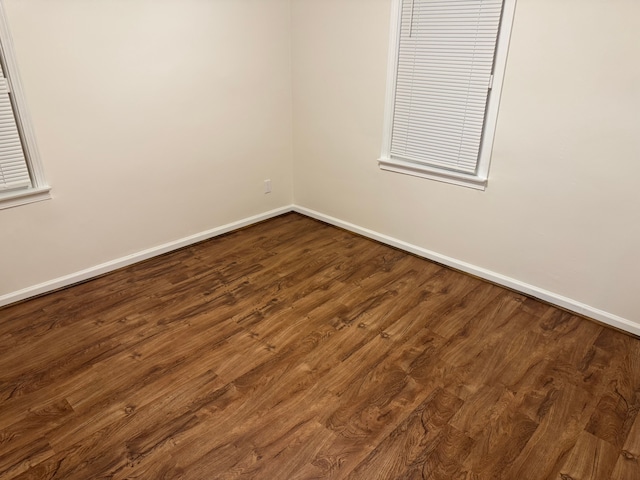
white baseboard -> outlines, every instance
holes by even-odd
[[[291,205],[253,216],[130,255],[14,292],[0,296],[0,307],[75,284],[138,262],[208,239],[293,211],[339,227],[425,258],[451,267],[534,297],[576,313],[638,336],[640,336],[640,324],[571,299],[503,275],[411,244],[301,206]]]
[[[451,267],[503,286],[523,293],[584,316],[589,317],[600,322],[640,337],[640,324],[571,299],[537,287],[497,273],[411,244],[394,238],[338,219],[304,207],[294,205],[293,210],[299,213],[364,236],[422,257]]]
[[[69,286],[159,255],[245,227],[294,210],[292,206],[286,206],[234,222],[154,247],[92,267],[27,288],[0,296],[0,307],[6,305]]]

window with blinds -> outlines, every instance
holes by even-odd
[[[396,0],[390,59],[390,71],[385,138],[380,166],[384,169],[419,175],[480,188],[484,188],[488,171],[488,159],[498,107],[490,104],[499,97],[495,90],[500,88],[506,59],[506,46],[515,0]]]
[[[0,209],[13,207],[24,204],[51,198],[50,188],[46,183],[35,140],[29,119],[26,103],[20,85],[17,66],[12,42],[3,6],[0,1]]]
[[[0,64],[0,191],[4,191],[22,188],[31,186],[31,180],[12,104],[9,94],[9,89],[7,80]]]

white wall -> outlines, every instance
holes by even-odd
[[[0,211],[0,296],[225,224],[291,204],[291,85],[290,0],[28,0],[4,0],[21,76],[45,170],[53,189],[53,200]],[[272,179],[273,193],[263,194],[263,179]]]
[[[15,42],[23,84],[54,200],[0,211],[0,296],[291,203],[296,204],[520,281],[640,324],[636,274],[640,269],[640,194],[635,184],[640,175],[640,46],[640,3],[634,0],[518,0],[488,189],[483,192],[378,170],[376,159],[380,154],[391,0],[3,0]],[[264,196],[261,184],[265,178],[273,179],[274,193]],[[296,190],[292,193],[292,159]]]
[[[640,80],[640,2],[633,0],[518,0],[488,187],[484,192],[379,170],[376,162],[381,146],[390,14],[390,0],[295,0],[293,4],[294,170],[294,200],[296,204],[497,273],[640,324],[639,280],[640,212]]]

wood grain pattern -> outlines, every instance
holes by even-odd
[[[0,309],[0,480],[13,479],[352,479],[518,479],[527,480],[640,479],[640,340],[524,296],[296,214],[287,215],[141,263],[67,289]]]

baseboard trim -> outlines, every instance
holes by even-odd
[[[321,213],[298,205],[293,205],[293,211],[361,235],[419,256],[451,267],[500,285],[539,299],[549,303],[640,337],[640,325],[629,320],[571,299],[503,275],[414,245],[374,231]]]
[[[298,205],[290,205],[266,212],[154,247],[30,287],[0,296],[0,307],[60,289],[110,272],[156,256],[218,236],[293,211],[414,254],[523,293],[629,333],[640,337],[640,324],[588,305],[503,275],[438,253],[318,212]]]
[[[156,256],[218,236],[289,212],[293,211],[293,206],[289,205],[205,231],[132,254],[110,261],[24,289],[0,296],[0,307],[60,289],[110,272]]]

